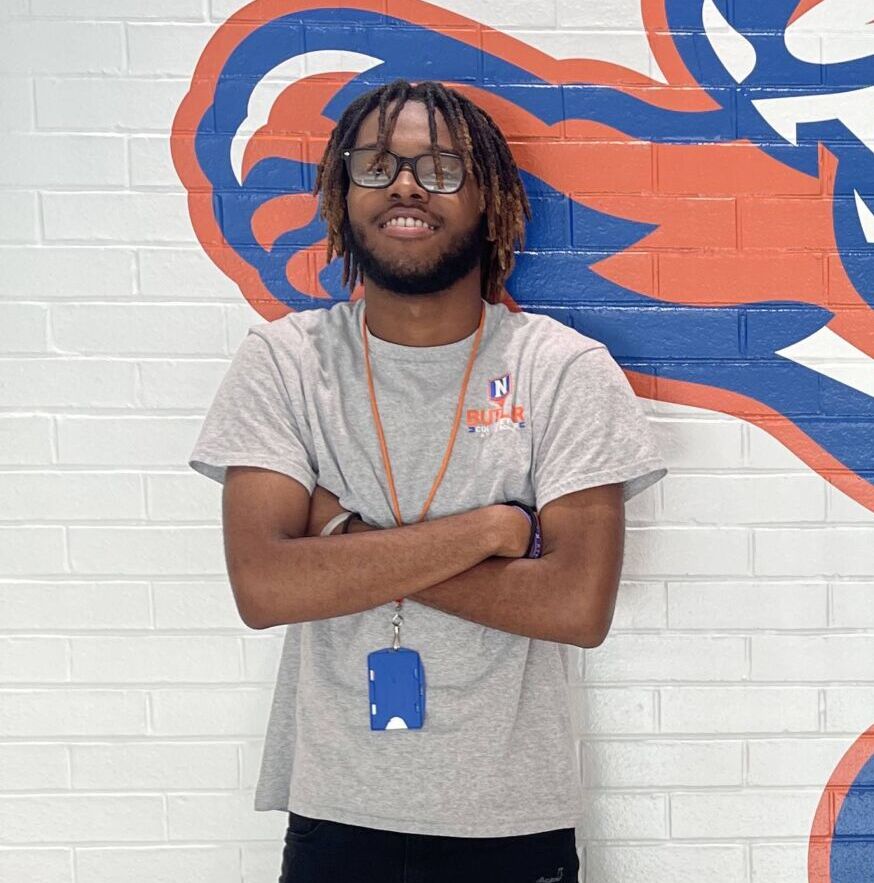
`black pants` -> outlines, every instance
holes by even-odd
[[[573,827],[532,834],[501,837],[458,837],[398,833],[313,818],[289,812],[279,883],[578,883],[579,863]]]

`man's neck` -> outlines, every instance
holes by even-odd
[[[365,308],[368,331],[377,338],[401,345],[415,347],[439,346],[459,341],[473,334],[478,327],[483,307],[483,300],[477,288],[461,288],[432,295],[399,295],[374,288],[369,291],[365,285]]]

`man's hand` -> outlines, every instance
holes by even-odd
[[[525,512],[518,507],[499,504],[495,507],[499,512],[503,524],[502,535],[505,540],[505,545],[495,554],[499,557],[521,558],[526,554],[531,536],[531,525]]]

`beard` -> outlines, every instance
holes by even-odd
[[[435,256],[416,258],[409,256],[382,256],[365,245],[365,230],[360,226],[351,224],[347,215],[344,220],[345,239],[351,255],[366,277],[382,288],[395,294],[406,295],[427,295],[447,289],[467,275],[482,262],[485,252],[487,223],[485,215],[481,216],[479,223],[471,229],[460,232],[451,237],[445,250]]]

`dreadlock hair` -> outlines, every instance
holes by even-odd
[[[425,103],[428,113],[431,148],[438,174],[443,179],[438,156],[435,108],[439,108],[456,143],[460,144],[466,173],[473,175],[480,189],[479,211],[484,212],[479,230],[485,235],[484,249],[486,259],[481,262],[481,296],[489,303],[499,302],[504,281],[509,277],[515,263],[514,240],[524,249],[525,219],[531,220],[531,209],[514,160],[504,137],[490,115],[457,91],[436,81],[421,81],[414,86],[406,79],[399,78],[360,96],[346,108],[332,132],[318,167],[312,196],[323,190],[320,216],[327,221],[327,262],[331,261],[333,253],[344,258],[342,282],[352,290],[359,279],[364,282],[364,275],[351,252],[351,235],[346,209],[346,196],[350,182],[341,151],[353,147],[361,121],[377,106],[379,111],[376,161],[381,160],[401,109],[407,100],[417,100]],[[396,99],[390,117],[386,119],[388,105]]]

